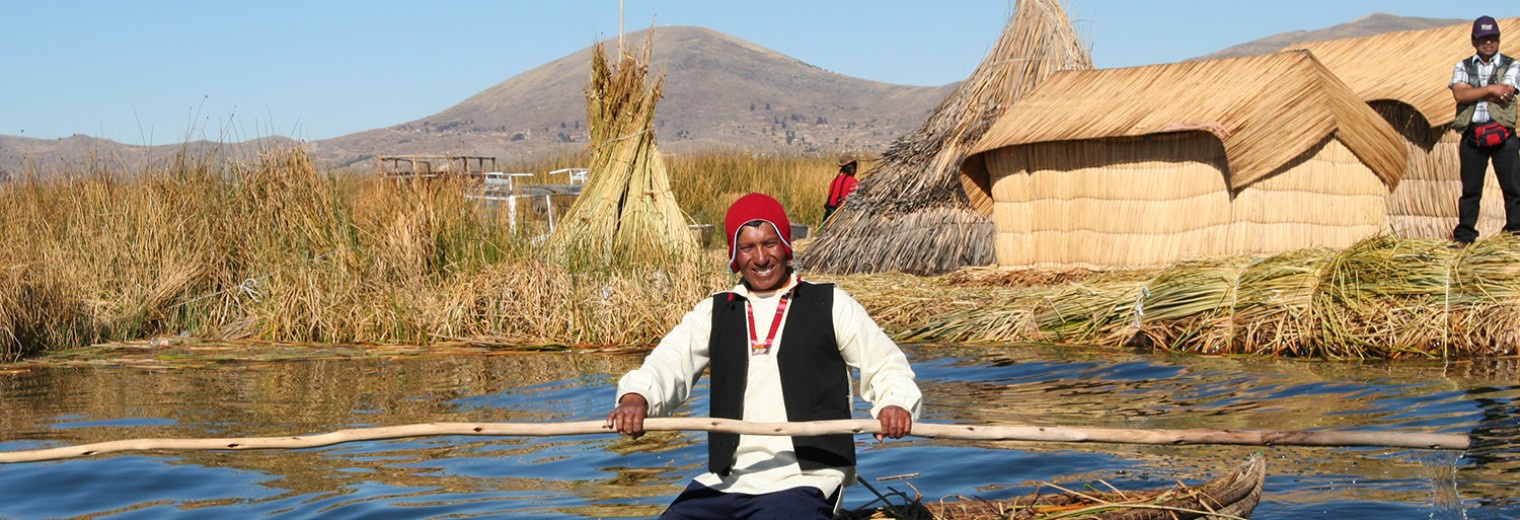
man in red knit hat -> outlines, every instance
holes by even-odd
[[[877,439],[908,435],[923,400],[905,355],[851,296],[833,285],[803,282],[791,267],[790,223],[780,203],[768,196],[752,192],[731,205],[725,218],[730,270],[741,275],[740,284],[702,300],[652,351],[641,366],[620,378],[615,408],[607,418],[608,428],[635,437],[642,435],[645,416],[669,416],[686,401],[703,370],[710,371],[710,416],[763,423],[849,419],[851,415],[850,367],[859,370],[861,398],[872,404],[871,412],[881,423]],[[854,480],[855,452],[851,435],[796,436],[755,436],[710,432],[707,472],[695,478],[660,518],[671,519],[787,518],[791,520],[831,518],[838,505],[841,488]]]

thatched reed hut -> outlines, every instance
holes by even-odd
[[[862,172],[859,186],[821,232],[817,241],[802,252],[797,261],[803,269],[838,273],[899,271],[918,274],[944,273],[969,265],[993,264],[993,226],[985,216],[973,210],[958,178],[959,164],[991,124],[1011,104],[1055,71],[1092,69],[1090,56],[1079,40],[1058,0],[1019,0],[997,43],[972,74],[936,108],[920,129],[895,141],[871,170]]]
[[[1457,201],[1461,191],[1457,150],[1460,135],[1450,129],[1455,115],[1455,103],[1448,87],[1454,63],[1475,53],[1470,41],[1471,23],[1464,23],[1451,26],[1305,44],[1297,47],[1312,52],[1323,65],[1343,80],[1351,90],[1398,129],[1406,142],[1409,166],[1400,186],[1389,196],[1390,226],[1396,236],[1414,238],[1449,239],[1458,217]],[[1499,232],[1505,222],[1501,193],[1491,173],[1486,180],[1478,228],[1483,237]],[[1520,57],[1520,18],[1499,19],[1500,29],[1509,39],[1501,40],[1501,53]]]
[[[1264,56],[1105,70],[1064,72],[1051,76],[998,120],[962,165],[967,187],[989,202],[977,208],[997,225],[996,250],[999,265],[1091,268],[1160,266],[1195,257],[1272,253],[1314,246],[1343,247],[1387,229],[1386,199],[1406,169],[1405,147],[1398,133],[1307,52],[1287,52]]]

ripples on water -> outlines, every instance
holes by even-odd
[[[927,421],[1121,428],[1363,429],[1473,434],[1479,446],[1466,456],[1418,450],[1115,445],[907,440],[879,444],[860,436],[860,474],[879,490],[922,494],[928,501],[951,495],[1001,498],[1023,493],[1041,483],[1109,483],[1120,488],[1163,487],[1178,479],[1194,483],[1259,451],[1269,455],[1269,477],[1256,518],[1516,518],[1520,507],[1513,497],[1520,418],[1515,359],[1444,365],[1328,363],[1251,359],[1148,356],[1049,348],[913,348],[908,349],[925,393]],[[353,443],[315,449],[247,452],[136,452],[54,462],[0,465],[0,518],[155,518],[258,517],[310,518],[654,517],[705,463],[704,434],[655,432],[636,441],[604,436],[545,438],[444,437]],[[28,372],[0,375],[0,451],[133,438],[263,436],[314,433],[343,428],[441,421],[600,421],[610,409],[615,376],[639,363],[638,356],[515,354],[392,359],[331,360],[164,371],[105,367],[31,368]],[[873,498],[862,486],[846,491],[846,506],[858,506]],[[685,410],[705,415],[705,388]]]

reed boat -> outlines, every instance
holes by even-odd
[[[977,519],[1043,520],[1060,519],[1108,520],[1185,520],[1198,519],[1219,520],[1248,518],[1260,500],[1266,469],[1265,459],[1258,454],[1224,474],[1196,486],[1181,485],[1162,489],[1092,492],[1047,486],[1037,493],[1003,500],[989,500],[954,497],[935,502],[918,501],[903,507],[882,507],[843,513],[840,519],[883,518],[968,520]]]

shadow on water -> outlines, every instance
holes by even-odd
[[[1514,494],[1514,483],[1520,479],[1520,403],[1516,403],[1520,395],[1516,386],[1480,386],[1466,390],[1467,395],[1478,407],[1481,414],[1471,434],[1472,446],[1464,456],[1472,465],[1463,467],[1459,474],[1460,480],[1482,490],[1477,499],[1481,507],[1514,509],[1520,505]],[[1511,359],[1486,368],[1497,368],[1505,381],[1520,381],[1519,361]]]
[[[915,346],[908,349],[926,396],[926,421],[1122,428],[1358,429],[1472,434],[1477,445],[1467,454],[1396,449],[1106,445],[913,439],[879,444],[860,436],[860,474],[877,488],[921,494],[927,500],[958,496],[1001,498],[1021,494],[1044,482],[1078,485],[1100,482],[1130,489],[1200,481],[1258,451],[1269,456],[1269,478],[1257,518],[1512,518],[1520,515],[1513,493],[1520,423],[1515,359],[1458,363],[1335,363],[1237,358],[1201,358],[1043,347],[969,348]],[[564,518],[653,517],[705,464],[705,434],[653,433],[635,441],[603,435],[549,438],[439,437],[352,443],[316,449],[250,452],[140,452],[55,462],[0,465],[0,518],[98,517],[127,518],[255,517],[328,518],[387,516],[422,518],[489,516]],[[640,356],[539,353],[221,364],[172,370],[95,366],[34,366],[0,376],[0,451],[135,438],[258,436],[316,433],[346,428],[442,421],[536,422],[601,420],[609,409],[616,376],[638,364]],[[872,498],[859,485],[846,491],[846,506],[863,504]],[[683,413],[706,414],[705,384]]]

